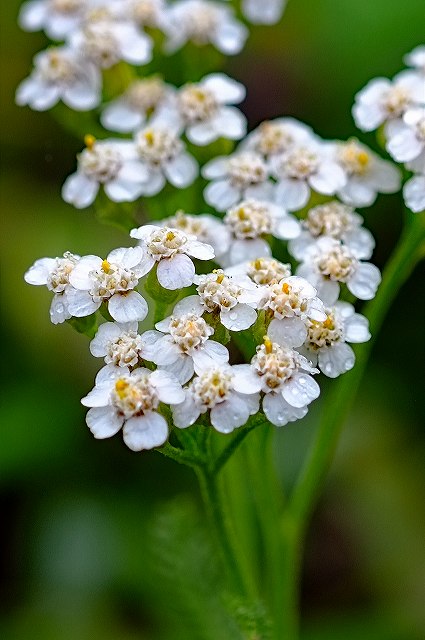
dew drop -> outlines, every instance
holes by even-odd
[[[233,312],[229,314],[230,319],[233,321],[235,321],[237,318],[237,314],[234,312]]]

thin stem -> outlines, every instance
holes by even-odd
[[[217,480],[217,476],[205,467],[197,467],[197,473],[203,498],[219,547],[223,561],[223,565],[230,579],[230,585],[236,594],[250,597],[254,594],[255,588],[246,569],[246,564],[241,558],[237,544],[234,542],[230,525],[225,510],[223,506],[223,502]]]
[[[285,512],[282,525],[284,545],[285,562],[282,568],[283,576],[281,598],[283,614],[281,623],[282,637],[286,640],[296,640],[298,632],[298,616],[299,582],[302,544],[308,522],[334,453],[339,436],[353,402],[364,373],[372,347],[386,314],[400,289],[424,253],[425,230],[423,217],[410,214],[404,232],[385,269],[381,285],[375,298],[366,306],[365,313],[369,320],[373,339],[358,348],[356,366],[336,382],[331,388],[322,412],[323,417]]]
[[[174,447],[167,441],[162,447],[155,449],[160,453],[166,457],[170,458],[179,463],[195,468],[199,467],[202,463],[199,459],[189,454],[185,451],[181,449]]]
[[[266,418],[261,414],[257,414],[251,418],[247,425],[236,433],[232,440],[223,450],[216,459],[214,465],[214,473],[219,473],[241,443],[252,430],[266,422]]]

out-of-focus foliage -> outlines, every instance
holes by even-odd
[[[136,640],[238,640],[228,610],[239,605],[222,599],[195,482],[191,472],[153,453],[133,454],[116,439],[96,443],[88,432],[79,399],[90,387],[99,363],[88,354],[88,340],[65,325],[53,327],[48,320],[49,293],[24,284],[23,272],[39,256],[55,256],[68,249],[78,253],[103,252],[128,241],[119,231],[99,225],[90,213],[78,211],[60,201],[60,185],[74,167],[74,156],[83,143],[64,132],[48,113],[39,114],[13,106],[15,85],[28,73],[32,54],[47,43],[42,35],[21,33],[15,24],[20,0],[9,0],[0,4],[2,23],[1,81],[2,145],[2,313],[4,337],[2,343],[2,438],[0,450],[3,567],[0,634],[7,640]],[[337,455],[327,488],[312,524],[305,562],[303,597],[304,640],[418,640],[425,635],[425,547],[423,542],[425,523],[425,439],[421,424],[422,399],[419,386],[423,364],[423,295],[418,271],[397,299],[375,349],[374,356]],[[395,74],[402,66],[402,55],[424,40],[424,0],[357,0],[292,0],[279,26],[254,28],[244,53],[231,61],[227,70],[248,85],[245,109],[253,126],[264,118],[288,113],[308,122],[324,137],[357,135],[349,113],[355,92],[374,76]],[[319,403],[305,420],[279,432],[277,453],[283,484],[290,487],[321,410]],[[375,207],[364,214],[377,239],[377,262],[382,267],[400,231],[401,196],[381,197]],[[246,476],[247,466],[233,459],[226,471],[232,478],[233,492],[247,496],[237,518],[250,519],[250,497]],[[251,526],[248,538],[239,542],[262,556],[268,549],[258,549],[256,530]],[[254,637],[267,638],[267,622],[252,631]],[[247,627],[259,612],[239,611]],[[250,435],[242,447],[249,457]],[[373,136],[358,136],[373,146]]]

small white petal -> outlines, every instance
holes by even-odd
[[[292,406],[286,402],[280,393],[268,393],[263,400],[263,411],[269,421],[276,426],[280,427],[296,420],[300,419],[306,415],[308,410],[307,406],[297,408]]]
[[[62,188],[62,197],[66,203],[72,204],[77,208],[85,208],[94,202],[99,189],[99,184],[95,181],[87,177],[83,174],[77,172],[67,178]]]
[[[275,188],[274,198],[276,203],[281,204],[290,211],[295,211],[303,208],[308,202],[310,195],[310,188],[306,182],[287,178],[289,179],[284,179],[278,182]]]
[[[177,188],[184,188],[192,184],[199,172],[199,168],[195,159],[189,153],[182,153],[164,166],[164,171],[170,183]]]
[[[108,310],[113,319],[120,323],[135,321],[142,321],[147,316],[148,310],[148,306],[146,301],[137,291],[131,291],[123,294],[117,293],[110,298],[108,302]]]
[[[176,254],[173,257],[160,260],[157,269],[157,274],[158,282],[165,288],[171,290],[175,290],[187,287],[192,284],[195,273],[195,268],[191,259],[184,254]]]
[[[284,318],[282,319],[274,318],[271,322],[268,329],[268,336],[272,342],[274,342],[282,346],[293,347],[299,347],[305,342],[307,335],[307,330],[305,325],[301,318],[293,317],[291,318]]]
[[[362,343],[368,341],[371,337],[369,330],[369,324],[368,319],[360,314],[354,314],[347,318],[344,326],[345,334],[345,338],[348,342],[355,343]]]
[[[321,348],[318,355],[318,363],[320,368],[325,375],[331,378],[335,378],[349,370],[352,369],[355,363],[355,356],[353,351],[350,346],[345,343],[341,342],[328,347]]]
[[[369,300],[373,298],[381,281],[381,275],[379,270],[375,265],[368,263],[360,263],[354,274],[347,283],[348,290],[361,300]]]
[[[232,186],[229,180],[225,179],[212,182],[204,189],[204,199],[210,206],[214,207],[219,211],[224,211],[229,208],[240,199],[240,190]]]
[[[90,408],[86,416],[86,422],[95,438],[100,439],[108,438],[114,436],[120,429],[123,423],[123,418],[119,416],[113,408],[114,407],[107,406],[103,407]]]
[[[255,309],[246,304],[237,303],[230,311],[221,310],[220,314],[220,318],[223,325],[231,331],[241,331],[247,329],[254,324],[257,318],[257,313]]]
[[[282,391],[283,398],[293,407],[300,408],[307,405],[319,396],[320,392],[319,386],[311,376],[303,373],[296,373],[291,379],[284,383]]]
[[[175,377],[163,370],[158,369],[150,374],[150,382],[156,389],[157,394],[160,401],[171,405],[180,403],[184,401],[185,395],[181,385]]]
[[[123,438],[125,443],[131,450],[136,451],[151,449],[160,446],[165,443],[168,437],[168,426],[166,421],[163,416],[153,411],[147,411],[141,416],[133,417],[126,421],[123,430]]]
[[[43,258],[36,261],[29,269],[24,276],[25,281],[30,284],[35,285],[46,285],[49,276],[51,272],[54,268],[56,264],[56,260],[52,258]]]
[[[230,394],[227,400],[217,405],[210,410],[210,415],[211,423],[216,430],[224,434],[231,433],[234,429],[244,425],[247,421],[250,415],[248,407],[242,398],[235,394]]]
[[[258,376],[249,364],[242,364],[240,365],[234,365],[232,369],[234,373],[232,384],[233,388],[238,392],[242,394],[249,394],[259,392],[262,387],[262,382],[260,376]]]
[[[53,297],[49,311],[52,324],[59,324],[63,322],[71,317],[68,307],[68,302],[66,294],[57,294]]]
[[[244,85],[230,78],[223,73],[213,73],[204,77],[202,81],[202,87],[211,91],[216,95],[218,101],[223,104],[236,104],[245,99],[246,91]]]
[[[83,317],[93,314],[101,305],[101,301],[95,303],[88,291],[79,290],[70,288],[68,292],[67,292],[68,308],[70,314],[75,317]]]
[[[172,406],[172,410],[174,425],[179,428],[185,428],[190,426],[195,423],[201,412],[199,407],[194,400],[192,395],[186,390],[186,396],[184,401],[177,405]]]

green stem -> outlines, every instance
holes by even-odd
[[[257,427],[265,424],[266,418],[260,413],[251,417],[246,426],[238,430],[232,440],[222,451],[216,459],[214,465],[214,473],[218,473],[224,466],[235,451],[250,432]]]
[[[369,342],[359,346],[357,352],[357,360],[355,368],[343,376],[331,387],[322,412],[323,417],[285,512],[282,526],[285,560],[282,570],[283,574],[281,598],[283,617],[280,624],[281,630],[280,637],[286,640],[295,640],[298,636],[298,594],[302,544],[310,516],[332,459],[340,433],[353,402],[364,373],[374,341],[395,297],[424,253],[425,227],[423,217],[410,213],[403,233],[385,269],[381,285],[375,298],[366,306],[365,313],[369,320],[373,337]]]
[[[205,504],[222,558],[224,569],[228,576],[231,589],[238,595],[249,597],[254,594],[255,588],[246,569],[246,561],[242,558],[236,541],[234,541],[233,534],[223,502],[216,475],[204,466],[196,469],[203,499]]]
[[[185,451],[181,449],[174,447],[168,442],[161,447],[156,449],[159,452],[166,457],[170,458],[179,463],[195,468],[199,467],[201,463],[199,459],[189,454]]]

